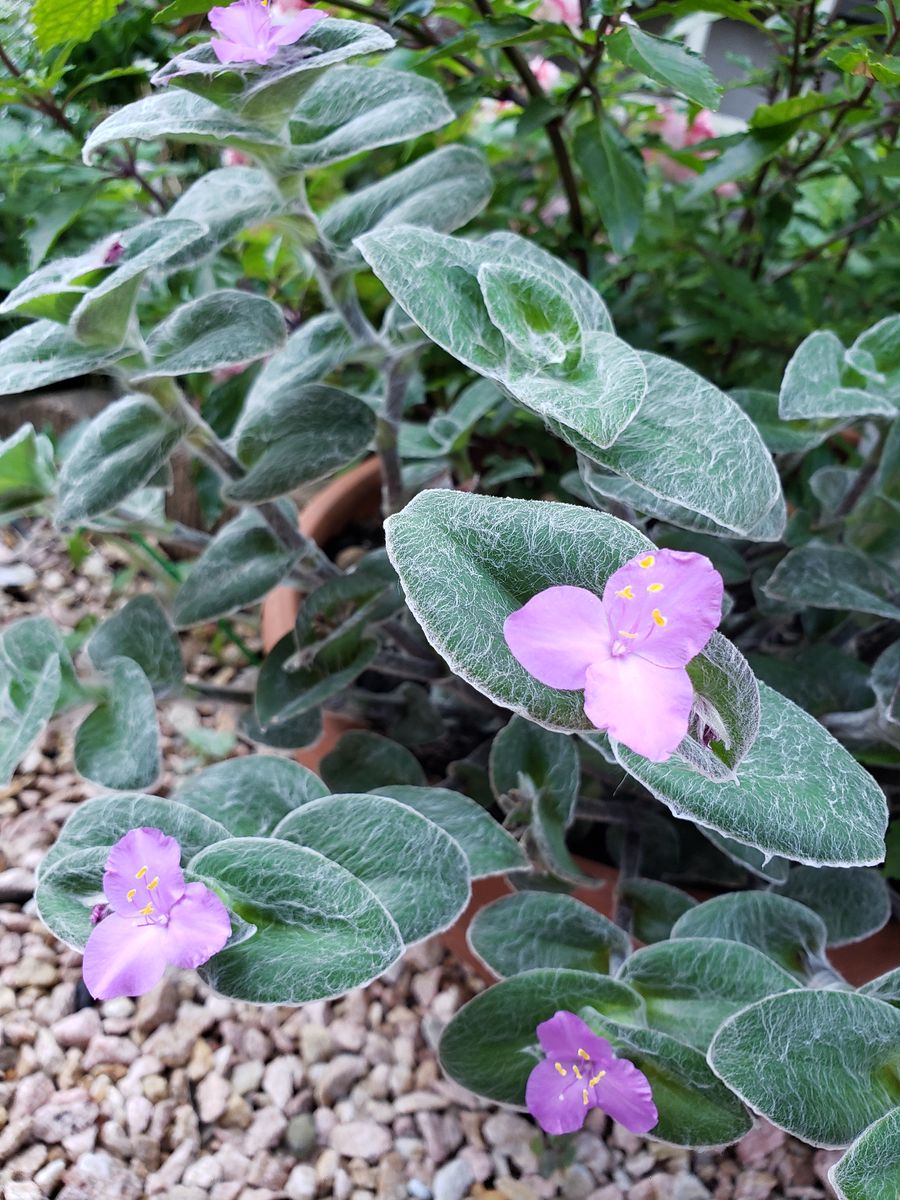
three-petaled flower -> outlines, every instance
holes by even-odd
[[[212,7],[208,15],[210,25],[221,37],[211,39],[211,47],[221,63],[254,61],[260,65],[266,65],[282,47],[296,43],[317,22],[328,15],[310,7],[286,23],[278,24],[272,20],[272,14],[265,0],[238,0],[229,6]]]
[[[567,1011],[558,1011],[554,1016],[537,1026],[537,1035],[542,1049],[547,1057],[532,1070],[526,1086],[526,1105],[545,1133],[557,1135],[580,1130],[591,1108],[599,1108],[633,1133],[644,1134],[657,1125],[658,1117],[649,1082],[644,1074],[628,1060],[617,1058],[608,1040],[596,1035],[582,1019]]]
[[[511,653],[526,670],[546,686],[567,690],[585,689],[584,713],[592,724],[638,754],[657,762],[666,761],[687,733],[694,693],[685,665],[702,650],[720,621],[724,582],[707,557],[697,553],[659,550],[640,555],[609,576],[602,599],[584,587],[554,586],[539,593],[506,619],[503,633]]]
[[[168,964],[191,969],[206,962],[225,945],[232,931],[228,913],[218,896],[199,882],[186,884],[180,866],[180,843],[158,829],[145,827],[131,830],[113,846],[105,866],[103,888],[110,911],[96,922],[85,947],[83,967],[84,981],[93,998],[104,1000],[120,996],[138,996],[152,989],[162,976]]]

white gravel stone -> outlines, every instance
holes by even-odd
[[[299,1164],[293,1168],[285,1186],[285,1192],[290,1200],[314,1200],[318,1190],[318,1181],[315,1168],[306,1164]]]
[[[462,1200],[475,1182],[475,1175],[471,1165],[465,1158],[457,1157],[439,1168],[434,1177],[432,1185],[432,1189],[434,1200]]]
[[[329,1137],[329,1145],[339,1154],[348,1158],[361,1158],[371,1162],[377,1161],[391,1150],[391,1135],[388,1130],[372,1121],[362,1120],[336,1126]]]

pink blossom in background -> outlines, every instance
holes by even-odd
[[[699,111],[692,122],[688,123],[687,114],[683,109],[677,109],[667,101],[658,105],[659,120],[651,124],[649,128],[659,133],[663,141],[674,150],[684,150],[718,135],[713,125],[711,111],[704,109]],[[697,178],[697,173],[689,167],[677,162],[658,151],[646,149],[641,153],[648,164],[657,163],[666,177],[674,182],[688,182]],[[725,183],[716,189],[717,194],[727,197],[737,195],[739,188],[733,183]],[[708,152],[699,157],[707,158],[712,157]]]
[[[151,990],[162,977],[168,964],[191,969],[203,964],[224,947],[231,933],[230,916],[219,898],[200,882],[186,884],[180,866],[181,850],[178,842],[158,829],[146,827],[129,831],[111,848],[102,883],[109,909],[94,925],[85,947],[83,967],[84,982],[94,999],[141,995]]]
[[[534,56],[529,61],[529,65],[539,84],[546,90],[553,90],[557,85],[561,77],[560,68],[553,62],[540,56]]]
[[[550,22],[561,22],[573,27],[578,27],[581,23],[581,10],[579,0],[543,0],[533,15],[538,19]]]
[[[591,723],[636,753],[658,763],[667,760],[687,733],[694,691],[685,667],[703,648],[720,621],[724,581],[705,555],[662,549],[634,558],[608,578],[602,598],[582,587],[554,586],[541,591],[505,620],[504,637],[513,656],[532,675],[550,688],[585,691],[584,710]]]
[[[658,1116],[649,1082],[644,1074],[628,1060],[618,1058],[607,1040],[595,1034],[584,1021],[571,1012],[559,1010],[552,1018],[537,1026],[537,1035],[546,1058],[531,1071],[526,1088],[526,1105],[545,1133],[556,1135],[574,1132],[581,1128],[589,1111],[598,1107],[634,1134],[645,1134],[657,1124]]]
[[[243,363],[232,364],[216,368],[210,373],[214,384],[218,385],[223,383],[244,373],[251,364],[248,361]]]
[[[252,161],[250,157],[244,153],[235,149],[227,148],[222,153],[221,160],[223,167],[231,167],[248,166],[252,165]]]
[[[272,13],[263,0],[239,0],[228,7],[213,7],[208,14],[210,25],[221,37],[211,39],[211,45],[219,61],[223,63],[253,61],[263,66],[270,61],[282,47],[296,43],[318,21],[325,18],[327,14],[315,9],[308,8],[286,24],[276,24],[272,19]]]

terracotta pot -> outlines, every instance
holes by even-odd
[[[327,484],[300,512],[300,530],[322,547],[359,518],[368,519],[379,511],[381,478],[378,458],[370,458]],[[892,920],[884,929],[860,943],[832,950],[828,955],[838,971],[856,987],[900,965],[900,923]],[[466,938],[469,925],[479,909],[514,890],[502,876],[474,882],[471,902],[456,924],[441,937],[452,952],[490,983],[494,978],[470,951]],[[265,599],[262,610],[262,638],[266,652],[293,627],[299,608],[299,594],[291,587],[278,587]],[[323,733],[315,743],[294,753],[300,764],[317,771],[321,762],[348,729],[365,727],[363,723],[338,712],[323,710]],[[604,881],[602,888],[577,888],[573,895],[611,919],[615,903],[615,889],[618,873],[613,867],[578,858],[579,866],[588,874]],[[698,900],[708,898],[708,894],[697,893]]]
[[[300,511],[299,524],[301,532],[322,547],[345,530],[357,518],[367,519],[378,512],[380,503],[380,465],[377,457],[366,460],[330,482],[316,494]],[[299,593],[291,587],[277,587],[267,597],[262,605],[261,630],[264,649],[268,653],[277,642],[293,628],[300,605]],[[322,760],[335,746],[344,732],[354,728],[364,728],[363,723],[341,713],[324,709],[322,715],[323,730],[316,742],[295,752],[294,757],[300,764],[317,771]]]

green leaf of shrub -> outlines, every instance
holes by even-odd
[[[45,435],[37,434],[31,424],[25,424],[15,433],[0,443],[0,519],[12,516],[40,503],[52,494],[55,481],[52,443]]]
[[[840,546],[825,544],[808,544],[791,550],[770,575],[764,586],[765,593],[772,598],[803,608],[807,606],[870,613],[892,620],[900,620],[900,608],[888,598],[900,590],[900,578],[893,572],[862,553]]]
[[[108,351],[87,347],[78,341],[64,328],[52,320],[38,320],[17,330],[0,343],[0,396],[46,387],[63,380],[101,371],[123,356],[124,350]]]
[[[196,236],[169,262],[179,268],[197,263],[211,256],[240,232],[282,211],[286,206],[270,173],[249,167],[226,167],[210,171],[194,182],[170,208],[166,220],[199,223],[201,227]]]
[[[0,728],[0,786],[4,787],[9,783],[16,768],[52,717],[60,691],[62,674],[59,656],[53,651],[46,658],[43,665],[21,696],[14,696],[14,680],[8,671],[6,662],[0,660],[0,702],[4,715]]]
[[[828,946],[842,946],[862,940],[881,929],[891,918],[891,905],[887,882],[878,870],[863,868],[817,868],[799,866],[793,867],[784,886],[779,889],[779,894],[803,904],[821,917],[827,929]]]
[[[612,247],[616,254],[627,254],[637,236],[643,217],[647,180],[646,170],[639,153],[610,121],[600,118],[581,125],[576,131],[574,145],[576,160],[586,182],[588,192],[601,217]]]
[[[147,338],[147,350],[152,365],[134,378],[139,379],[206,371],[224,365],[250,362],[265,356],[284,343],[286,335],[284,319],[278,306],[267,299],[234,289],[222,289],[180,306],[156,327]]]
[[[845,387],[842,382],[846,367],[844,346],[836,335],[830,331],[820,330],[812,333],[799,346],[786,367],[779,396],[779,411],[782,419],[833,418],[849,419],[864,415],[894,415],[897,407],[890,399],[857,387]]]
[[[371,663],[378,651],[378,642],[373,638],[361,637],[358,630],[351,630],[349,634],[332,642],[318,653],[307,665],[291,671],[285,669],[285,664],[297,654],[298,644],[293,632],[288,633],[273,647],[260,670],[255,696],[255,715],[264,727],[292,721],[301,714],[318,707],[350,684]]]
[[[608,52],[612,58],[683,96],[701,107],[717,109],[723,89],[701,56],[680,43],[654,36],[632,25],[623,25],[606,43]]]
[[[34,0],[31,10],[31,18],[39,51],[43,53],[65,42],[83,42],[89,40],[102,24],[113,16],[119,6],[120,0]]]
[[[756,1112],[792,1135],[819,1147],[841,1147],[849,1144],[872,1123],[900,1104],[900,1078],[897,1073],[897,1048],[900,1043],[900,1011],[880,1001],[856,993],[826,990],[798,990],[770,997],[748,1007],[726,1021],[713,1040],[707,1057],[715,1073]]]
[[[315,773],[289,759],[266,755],[252,755],[216,764],[187,779],[173,796],[176,801],[219,822],[234,837],[269,837],[277,824],[297,808],[329,794],[328,789]]]
[[[300,1004],[330,998],[368,984],[399,958],[404,946],[395,922],[368,887],[337,863],[312,850],[276,839],[244,838],[226,841],[202,851],[189,862],[189,873],[214,888],[239,915],[257,927],[252,937],[216,955],[199,970],[208,986],[232,998],[258,1004]]]
[[[161,767],[159,734],[154,696],[151,684],[141,667],[130,658],[112,658],[106,664],[107,695],[79,726],[75,738],[75,766],[82,776],[107,788],[126,791],[151,786],[159,776]]]
[[[686,912],[697,905],[697,901],[687,893],[672,885],[655,880],[637,877],[621,882],[621,894],[629,903],[632,913],[632,929],[635,937],[647,945],[668,940],[675,922]]]

